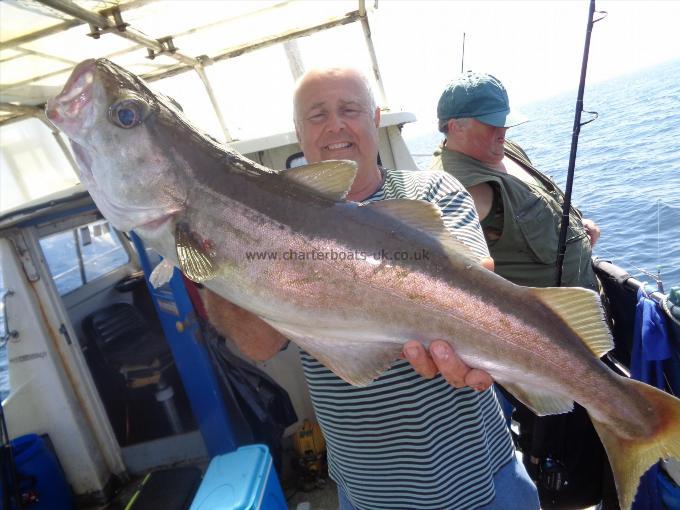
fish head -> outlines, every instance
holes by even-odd
[[[45,112],[49,120],[69,138],[79,169],[81,182],[87,189],[103,215],[118,229],[124,231],[135,229],[150,231],[157,230],[183,208],[190,180],[185,157],[174,148],[175,143],[189,127],[178,120],[180,113],[168,99],[152,92],[140,78],[105,59],[85,60],[76,66],[61,93],[48,101]]]

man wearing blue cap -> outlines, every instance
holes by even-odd
[[[501,82],[491,75],[468,71],[449,84],[441,95],[437,109],[440,131],[447,136],[431,167],[444,170],[457,178],[472,195],[497,273],[510,281],[524,286],[543,287],[554,286],[559,235],[564,195],[554,182],[535,168],[524,151],[516,144],[506,139],[506,130],[526,120],[511,111],[507,92]],[[555,500],[572,505],[597,503],[601,494],[600,481],[606,460],[601,445],[582,407],[569,415],[536,419],[530,412],[516,402],[521,426],[525,463],[537,481],[542,501]],[[562,282],[563,286],[578,286],[598,290],[598,284],[591,263],[591,250],[599,236],[599,229],[592,220],[583,219],[579,211],[571,208]],[[541,484],[541,471],[547,472],[548,466],[540,463],[552,462],[552,479],[568,480],[569,486],[548,488]],[[548,438],[538,444],[538,437]],[[533,464],[525,461],[531,456]]]
[[[554,285],[555,266],[563,199],[563,193],[552,180],[534,168],[525,152],[517,144],[505,139],[507,129],[526,121],[511,111],[507,92],[499,80],[490,75],[468,71],[448,85],[440,98],[437,109],[440,131],[447,136],[440,153],[432,166],[443,169],[458,179],[467,189],[473,197],[498,274],[520,285],[543,287]],[[599,229],[594,222],[582,218],[579,211],[572,208],[570,215],[570,229],[564,265],[563,285],[598,289],[591,263],[591,250],[599,236]]]

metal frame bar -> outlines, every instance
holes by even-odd
[[[373,43],[369,22],[365,5],[365,0],[359,0],[359,14],[364,37],[371,61],[373,74],[376,81],[381,102],[384,109],[389,109],[386,95],[380,71],[377,57]]]
[[[100,27],[111,33],[121,37],[143,45],[149,49],[163,54],[167,48],[157,40],[151,38],[139,31],[129,26],[121,29],[109,18],[97,13],[89,11],[83,8],[69,0],[37,0],[38,2],[53,8],[95,26]],[[200,62],[196,59],[176,51],[168,54],[170,57],[188,65],[195,65]]]
[[[73,66],[62,68],[48,73],[30,78],[14,83],[3,85],[2,90],[9,90],[31,84],[31,83],[36,82],[71,71]],[[140,49],[144,46],[140,44],[135,44],[128,48],[104,55],[104,58],[110,58],[129,53]],[[168,67],[158,64],[157,67],[162,68]],[[153,63],[149,63],[146,65],[154,65]],[[48,58],[52,57],[46,56]]]
[[[243,16],[227,18],[171,35],[175,39],[200,32],[207,29],[212,28],[231,22],[235,19],[239,19],[254,15],[258,15],[267,11],[272,11],[290,3],[294,0],[286,0],[269,7],[253,11]],[[68,67],[42,75],[3,86],[5,90],[25,85],[67,72],[72,68]],[[41,37],[52,35],[62,30],[67,30],[73,27],[67,22],[43,31],[35,32],[24,37],[28,37],[35,34],[39,36],[22,42],[30,42]],[[127,48],[104,56],[104,58],[109,58],[130,53],[143,47],[143,44],[136,44]],[[140,7],[148,3],[154,2],[159,0],[138,0],[120,6],[120,11],[130,10],[130,8],[125,9],[122,7],[127,7],[137,3],[136,7]],[[25,38],[22,37],[0,44],[0,49],[3,49],[2,44],[9,44],[13,41]],[[77,24],[72,26],[78,26],[86,23],[80,19]],[[45,55],[46,58],[54,58],[50,56]],[[62,27],[59,31],[55,27]],[[170,66],[158,66],[165,68]]]
[[[365,15],[365,8],[363,15],[359,10],[350,12],[339,18],[333,18],[324,22],[294,30],[275,36],[269,37],[257,42],[224,50],[215,57],[204,57],[195,61],[205,66],[218,61],[231,58],[272,45],[312,34],[316,32],[351,23]],[[165,70],[155,73],[148,73],[142,76],[146,81],[154,81],[186,72],[191,70],[195,63],[184,66],[166,66]],[[6,85],[2,89],[11,89],[67,72],[71,68],[65,68],[19,82]],[[176,38],[232,21],[235,18],[230,18],[172,35]],[[138,42],[138,45],[107,55],[111,57],[132,52],[144,46],[143,42]],[[277,9],[287,4],[292,0],[288,0],[258,11],[250,12],[250,16],[269,10]],[[27,36],[38,34],[42,36],[51,35],[58,32],[55,25],[54,29],[36,32]],[[37,0],[46,4],[53,2],[64,2],[64,0]],[[65,30],[69,28],[69,22],[57,25]],[[142,4],[156,0],[137,0]],[[24,37],[3,43],[7,45]],[[85,23],[82,19],[78,25]]]
[[[305,72],[305,68],[296,38],[284,42],[283,45],[293,79],[297,81]]]
[[[220,61],[226,60],[293,39],[310,35],[314,33],[338,26],[349,24],[356,21],[360,18],[359,11],[351,11],[340,17],[332,18],[324,22],[301,28],[292,30],[278,35],[267,37],[256,42],[247,44],[224,50],[220,53],[213,57],[207,57],[202,64],[207,65]],[[192,66],[179,64],[170,67],[166,70],[146,74],[141,76],[146,82],[151,82],[185,73],[191,70]]]
[[[0,42],[0,50],[10,49],[48,36],[63,32],[71,28],[85,24],[85,21],[78,19],[74,19],[62,23],[8,40]],[[139,8],[147,4],[157,1],[158,0],[134,0],[117,6],[121,12],[123,12]]]
[[[225,141],[228,142],[232,141],[232,138],[217,100],[210,82],[203,65],[200,64],[194,67],[195,72],[197,73],[205,88],[216,115],[221,128],[225,137]]]
[[[191,67],[196,71],[205,87],[215,113],[225,135],[226,140],[230,142],[231,138],[219,106],[204,70],[202,60],[184,54],[174,49],[171,37],[168,42],[153,39],[126,24],[122,29],[108,17],[87,10],[68,0],[36,0],[41,3],[88,23],[92,26],[101,27],[106,31],[137,43],[148,48],[151,59],[156,53],[165,54]]]
[[[4,62],[18,58],[26,56],[34,56],[67,64],[70,66],[75,66],[79,62],[56,56],[52,55],[42,52],[25,48],[19,48],[14,49],[21,54],[9,58],[3,61]]]
[[[54,126],[46,117],[43,113],[39,118],[43,123],[51,132],[56,142],[59,146],[70,165],[76,176],[80,176],[80,172],[77,164],[73,157],[71,152],[65,142],[60,133]]]
[[[38,106],[20,105],[11,103],[1,102],[0,105],[0,111],[6,111],[11,113],[15,113],[24,116],[28,116],[37,117],[44,114],[44,109]]]

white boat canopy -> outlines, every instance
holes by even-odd
[[[373,17],[377,3],[368,5],[363,1],[259,1],[47,0],[8,0],[0,3],[0,213],[76,184],[78,180],[66,142],[47,120],[43,112],[46,100],[60,91],[76,63],[89,58],[107,58],[152,82],[152,87],[177,100],[195,125],[219,139],[235,144],[292,134],[291,96],[295,80],[306,69],[317,66],[353,65],[372,78],[378,102],[384,110],[388,108],[372,41],[369,14]]]

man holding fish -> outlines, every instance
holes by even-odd
[[[390,508],[431,508],[538,509],[536,490],[521,464],[516,461],[508,433],[504,427],[488,374],[482,370],[471,369],[456,355],[448,342],[434,340],[426,351],[420,342],[412,341],[404,345],[404,357],[412,363],[396,362],[383,376],[364,388],[350,386],[308,354],[303,353],[303,365],[318,418],[327,441],[330,475],[339,485],[340,510]],[[460,234],[482,258],[489,255],[479,233],[479,226],[468,196],[457,182],[440,172],[386,172],[377,165],[379,112],[366,77],[351,69],[310,70],[299,82],[294,97],[295,127],[306,159],[310,163],[332,160],[351,160],[357,162],[357,175],[347,195],[348,200],[359,202],[399,198],[415,198],[429,200],[440,206],[451,234]],[[276,354],[288,342],[284,336],[255,316],[209,292],[204,294],[211,319],[246,355],[262,361]],[[493,261],[488,257],[483,261],[486,268],[493,269]],[[477,394],[465,385],[482,392]]]

